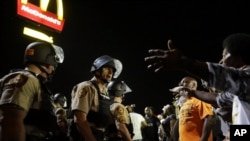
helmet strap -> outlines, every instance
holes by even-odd
[[[40,66],[43,64],[39,64],[35,63],[34,65],[35,65],[39,68],[41,72],[46,73],[47,77],[48,78],[44,78],[46,82],[51,81],[53,74],[54,73],[49,74],[43,67]]]
[[[102,72],[102,69],[97,70],[94,74],[95,76],[95,77],[102,81],[104,83],[109,83],[105,78],[104,80],[101,76]]]

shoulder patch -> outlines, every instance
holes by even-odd
[[[127,118],[123,115],[121,115],[117,118],[118,122],[123,123],[127,123]]]
[[[123,106],[119,105],[118,105],[115,110],[115,113],[119,115],[120,115],[124,114],[124,110],[125,110]]]
[[[7,81],[7,84],[6,82],[5,86],[9,86],[20,87],[22,86],[27,82],[28,78],[27,76],[20,74],[17,75],[13,78]]]
[[[81,98],[85,97],[87,93],[85,89],[81,89],[81,91],[80,89],[78,93],[77,91],[77,97]]]

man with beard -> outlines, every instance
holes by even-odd
[[[103,141],[105,138],[104,134],[106,128],[112,121],[112,117],[110,113],[110,106],[113,102],[113,101],[108,94],[107,85],[113,78],[117,78],[120,74],[122,70],[122,65],[120,61],[107,55],[104,55],[97,58],[93,63],[90,71],[95,76],[90,80],[84,81],[74,86],[71,95],[72,96],[71,103],[71,110],[73,117],[73,122],[70,128],[70,135],[73,141],[81,141],[85,140],[90,141]]]

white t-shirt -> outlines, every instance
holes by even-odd
[[[250,125],[250,121],[249,117],[250,113],[250,104],[244,101],[241,100],[240,101],[238,96],[235,96],[234,99],[233,103],[232,118],[232,123],[236,125],[247,124],[245,125]]]
[[[132,112],[130,113],[129,113],[131,121],[133,125],[133,129],[134,135],[132,139],[135,140],[137,140],[142,139],[141,126],[141,124],[144,120],[145,122],[145,119],[141,114],[133,112]]]

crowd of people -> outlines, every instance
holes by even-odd
[[[218,63],[208,62],[192,59],[184,55],[178,47],[175,47],[173,42],[168,40],[168,50],[156,49],[149,49],[149,56],[144,58],[149,70],[156,72],[164,71],[169,74],[173,71],[184,71],[187,75],[173,88],[168,88],[172,94],[168,97],[174,97],[172,103],[164,103],[162,110],[162,114],[156,115],[153,105],[146,105],[143,114],[135,112],[135,105],[124,105],[125,95],[131,93],[132,89],[119,77],[123,70],[123,66],[121,61],[108,55],[103,55],[95,59],[92,64],[90,72],[94,77],[74,85],[70,97],[70,104],[67,106],[67,99],[64,94],[59,93],[53,94],[49,89],[48,84],[52,79],[57,67],[64,61],[64,53],[62,48],[45,42],[37,41],[28,44],[25,50],[24,57],[25,68],[21,69],[14,69],[0,79],[0,140],[3,141],[222,141],[226,141],[230,140],[230,125],[250,125],[250,72],[248,50],[250,46],[250,35],[243,33],[234,33],[225,38],[222,45],[223,46],[222,59]],[[199,90],[198,85],[204,86],[205,89]]]

